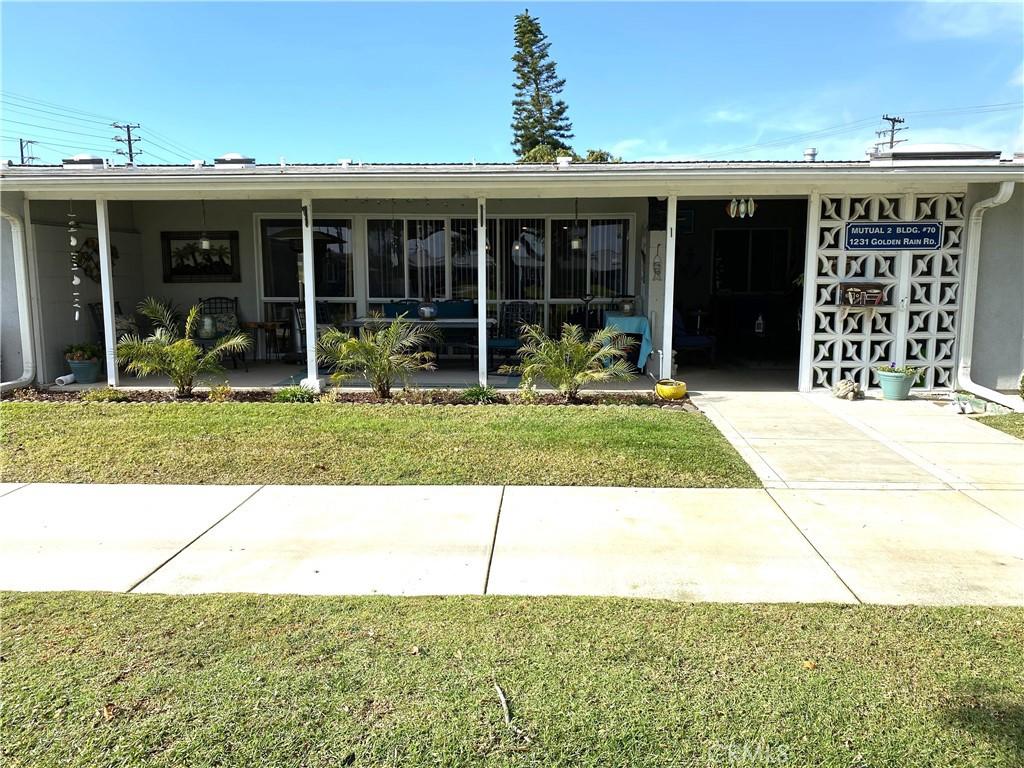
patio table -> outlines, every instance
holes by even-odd
[[[645,316],[637,316],[606,312],[604,317],[606,328],[613,328],[623,333],[637,334],[641,336],[637,368],[642,371],[653,349],[650,325]]]

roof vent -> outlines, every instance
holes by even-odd
[[[93,169],[106,167],[104,159],[97,156],[85,153],[75,154],[72,158],[63,159],[62,164],[63,168],[78,168]]]
[[[223,155],[215,159],[215,166],[220,167],[247,167],[255,164],[255,159],[236,152],[231,152]]]
[[[806,148],[803,153],[804,161],[809,162],[815,162],[817,154],[817,149],[812,147],[813,148]]]
[[[568,168],[572,161],[572,156],[557,156],[556,161],[558,168]]]

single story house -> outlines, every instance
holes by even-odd
[[[553,164],[265,164],[235,153],[186,165],[118,165],[90,156],[75,156],[59,166],[8,166],[0,169],[2,216],[2,357],[4,387],[51,383],[64,372],[63,348],[70,343],[103,340],[109,385],[131,384],[115,363],[115,340],[141,298],[152,295],[185,306],[211,299],[257,337],[258,357],[290,362],[312,388],[323,382],[304,323],[354,327],[374,313],[397,314],[429,301],[456,332],[438,367],[464,370],[466,383],[487,383],[494,374],[487,339],[504,334],[503,307],[514,304],[554,333],[568,320],[592,327],[622,323],[644,343],[638,363],[653,378],[712,364],[755,378],[780,369],[793,372],[788,386],[806,392],[851,377],[868,389],[877,385],[872,366],[892,362],[923,367],[922,388],[930,390],[966,389],[1019,409],[1018,384],[1024,364],[1024,157],[957,145],[902,145],[858,162],[817,161],[811,150],[801,161],[576,163],[564,158]]]

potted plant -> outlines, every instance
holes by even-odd
[[[101,365],[101,357],[102,353],[99,345],[92,343],[72,344],[65,348],[64,353],[67,364],[77,383],[87,384],[96,382],[99,376]]]
[[[889,400],[906,400],[912,387],[919,379],[923,369],[911,366],[898,366],[892,361],[889,365],[877,366],[875,370],[878,376],[884,399]]]

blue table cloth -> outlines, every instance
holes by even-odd
[[[650,325],[645,316],[624,315],[619,313],[605,312],[605,327],[615,329],[621,332],[641,335],[638,363],[638,369],[643,370],[653,348]]]

